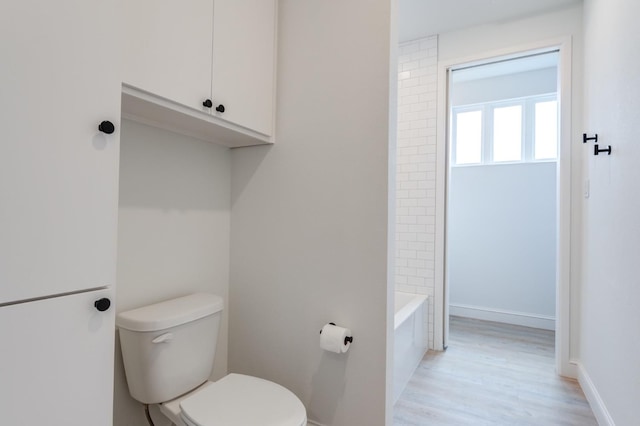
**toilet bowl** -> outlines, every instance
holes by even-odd
[[[275,383],[255,377],[237,374],[230,374],[215,382],[207,382],[192,392],[160,405],[160,411],[175,424],[179,426],[241,425],[270,426],[305,426],[307,421],[305,408],[297,397],[287,389]]]
[[[126,378],[130,393],[133,398],[144,404],[158,404],[161,412],[177,426],[306,426],[306,411],[301,401],[290,391],[279,384],[255,377],[239,374],[230,374],[215,382],[209,381],[213,365],[218,331],[223,302],[219,296],[205,293],[198,293],[117,314],[116,322],[119,331]]]

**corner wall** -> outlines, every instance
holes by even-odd
[[[640,193],[638,189],[640,178],[637,116],[640,109],[640,58],[637,53],[640,42],[637,19],[640,14],[640,3],[632,0],[586,0],[585,5],[584,27],[585,35],[585,133],[598,133],[600,146],[612,145],[612,155],[594,156],[592,141],[583,150],[588,180],[590,184],[590,198],[585,201],[584,222],[584,280],[581,295],[581,326],[580,331],[581,383],[601,425],[636,425],[640,416],[640,365],[637,360],[640,349],[640,310],[637,305],[640,298],[640,281],[638,270],[640,243]]]
[[[279,1],[279,32],[277,140],[273,146],[244,148],[232,150],[232,204],[229,371],[255,375],[280,383],[295,393],[306,406],[309,421],[334,426],[385,424],[386,408],[388,171],[389,165],[390,21],[394,19],[390,0],[353,0],[338,2]],[[352,328],[355,341],[347,354],[328,353],[319,348],[319,329],[329,321]]]
[[[123,119],[121,137],[120,182],[118,238],[117,308],[119,312],[195,292],[211,292],[227,299],[229,280],[230,184],[230,149]],[[119,341],[116,337],[114,400],[114,426],[146,425],[143,406],[130,397],[125,378]],[[227,373],[227,308],[223,313],[212,377],[216,380]],[[156,426],[167,426],[171,423],[155,409],[152,413]]]

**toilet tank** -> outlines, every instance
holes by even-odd
[[[169,401],[193,389],[208,380],[212,370],[223,302],[222,298],[213,294],[197,293],[124,312],[117,315],[116,322],[119,332],[126,377],[131,396],[142,403],[151,404]]]

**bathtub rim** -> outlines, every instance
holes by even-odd
[[[401,306],[394,314],[394,332],[401,325],[423,304],[428,300],[429,296],[424,294],[418,294],[410,293],[399,291],[395,291],[394,298],[396,293],[400,293],[404,295],[410,296],[410,300],[406,303]]]

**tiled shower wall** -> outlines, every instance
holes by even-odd
[[[438,42],[437,35],[401,44],[399,58],[397,167],[396,277],[396,290],[411,293],[429,295],[429,313],[428,318],[429,348],[433,348],[433,307],[435,255],[436,143],[437,64],[437,52]]]

